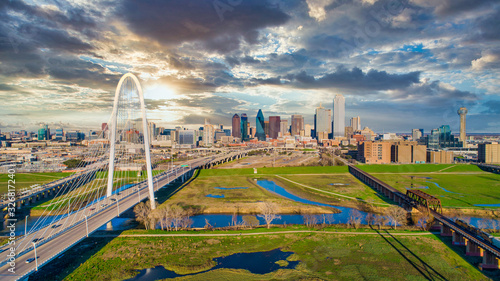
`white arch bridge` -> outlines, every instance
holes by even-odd
[[[252,150],[244,150],[191,160],[186,163],[163,171],[153,169],[146,113],[143,94],[138,80],[133,74],[125,74],[120,80],[116,90],[112,114],[110,119],[108,136],[102,135],[103,141],[90,145],[77,172],[66,179],[57,180],[57,191],[52,184],[46,185],[47,190],[51,190],[54,197],[51,201],[44,203],[44,213],[27,233],[14,241],[14,244],[0,247],[0,280],[27,280],[29,275],[79,242],[103,225],[133,207],[140,202],[154,197],[154,192],[174,181],[185,181],[191,177],[196,169],[209,168],[213,166],[246,156]],[[15,201],[17,207],[28,201],[29,194]],[[25,263],[27,259],[37,257],[36,261]],[[43,194],[43,188],[31,196]],[[155,200],[150,200],[152,209],[155,209]],[[15,264],[15,271],[11,270],[13,260]]]

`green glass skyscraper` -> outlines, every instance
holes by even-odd
[[[256,138],[260,141],[264,141],[266,140],[265,127],[265,119],[261,109],[260,108],[256,117]]]
[[[246,141],[249,139],[248,132],[248,121],[247,114],[243,113],[242,115],[241,113],[241,137],[242,141]]]

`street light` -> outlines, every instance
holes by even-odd
[[[30,215],[26,215],[25,220],[25,238],[27,234],[27,219],[29,216]]]
[[[86,234],[87,238],[89,237],[88,222],[87,215],[83,215],[85,216],[86,227],[87,235]]]
[[[36,265],[36,271],[38,271],[38,264],[37,259],[36,246],[36,242],[32,242],[34,246],[35,261]]]

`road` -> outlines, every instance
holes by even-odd
[[[87,225],[85,221],[85,215],[87,215],[88,229],[88,233],[91,233],[112,219],[134,206],[139,202],[150,196],[149,192],[145,181],[136,186],[128,189],[103,200],[92,204],[78,211],[71,214],[58,222],[59,226],[53,229],[51,224],[34,233],[29,234],[25,237],[16,241],[16,252],[19,256],[15,260],[15,274],[10,274],[8,270],[10,266],[8,263],[0,267],[0,280],[17,280],[22,279],[35,270],[35,261],[28,264],[24,262],[28,259],[36,257],[33,250],[33,239],[43,239],[36,242],[36,250],[39,265],[45,264],[86,237],[87,235]],[[171,181],[194,168],[209,161],[214,158],[210,157],[189,161],[190,167],[177,167],[169,172],[165,172],[155,177],[155,191],[171,182]],[[7,258],[8,250],[2,253],[2,261]],[[8,248],[4,245],[3,249]],[[102,204],[107,204],[102,207]]]

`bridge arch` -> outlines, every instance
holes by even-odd
[[[154,190],[151,163],[150,144],[147,119],[144,98],[142,88],[138,79],[133,73],[127,73],[121,77],[117,86],[115,93],[112,115],[109,123],[108,124],[108,128],[111,132],[110,141],[110,147],[108,175],[107,190],[106,194],[109,198],[112,194],[114,177],[116,142],[118,111],[120,97],[123,92],[122,87],[128,79],[135,85],[140,104],[140,108],[142,120],[142,124],[144,143],[144,148],[146,160],[147,182],[150,197],[151,209],[155,209]]]

